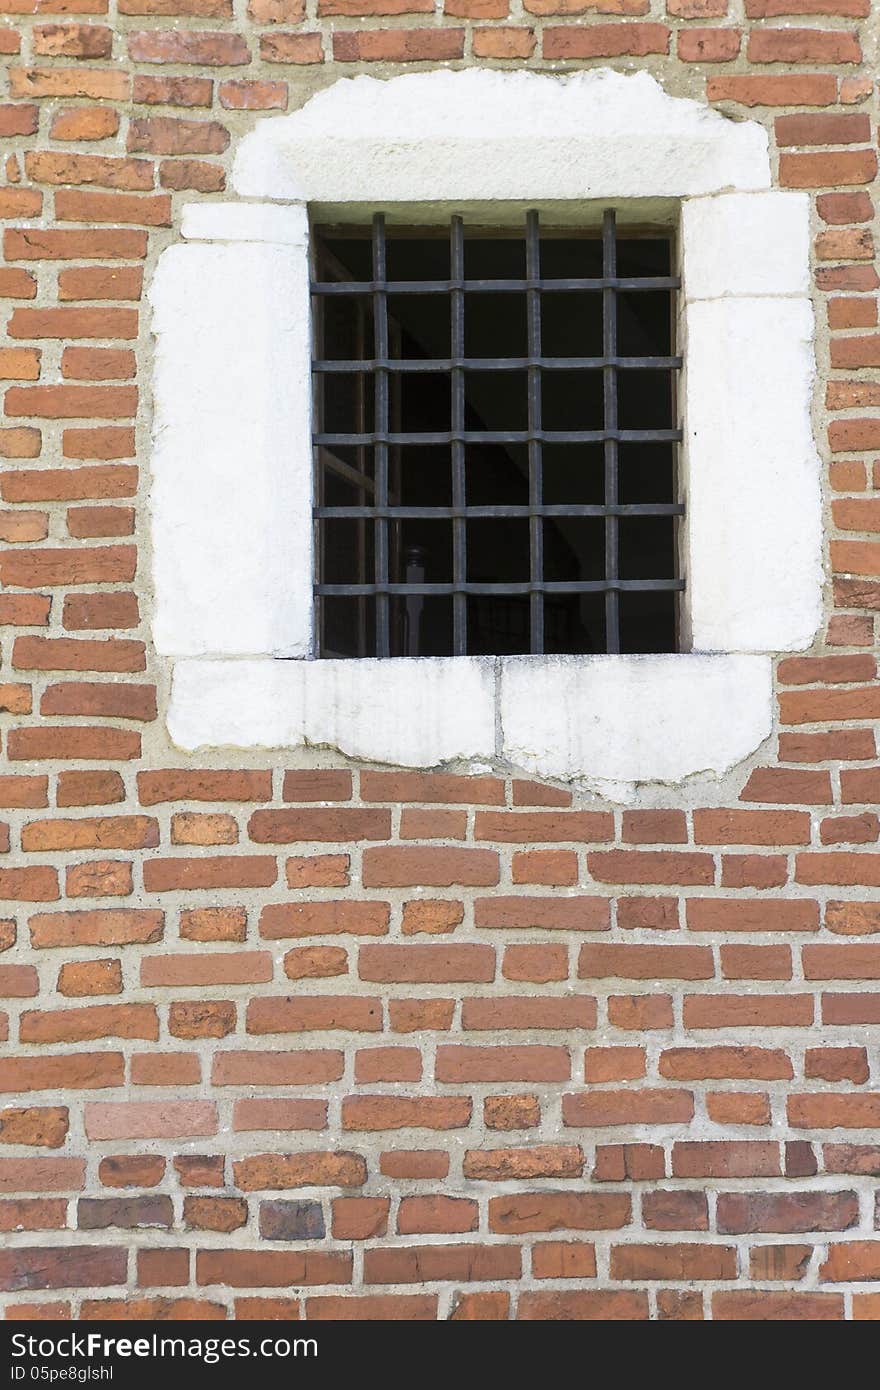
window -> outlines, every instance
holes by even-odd
[[[542,230],[538,211],[493,236],[453,215],[447,231],[389,227],[377,213],[370,229],[327,229],[317,234],[313,285],[317,654],[332,657],[672,652],[676,650],[677,523],[685,508],[677,499],[674,377],[682,359],[673,354],[675,276],[669,232],[618,232],[613,208],[592,236]]]
[[[635,800],[645,783],[719,778],[756,750],[772,730],[772,654],[809,647],[821,615],[821,495],[810,413],[815,369],[808,195],[773,188],[766,130],[666,93],[652,76],[595,69],[565,75],[473,69],[338,80],[288,116],[262,118],[240,143],[233,172],[235,196],[186,206],[179,243],[164,250],[149,290],[155,338],[153,447],[150,462],[155,649],[170,662],[169,736],[181,749],[326,747],[358,759],[414,767],[498,765]],[[653,290],[597,290],[588,344],[571,342],[571,317],[553,309],[581,292],[537,289],[571,255],[596,258],[587,279],[605,279],[596,231],[610,208],[616,210],[618,271],[639,255],[634,276],[682,281],[660,291],[666,304],[629,339],[627,302],[650,305]],[[320,280],[348,285],[327,295],[319,362],[385,365],[317,374],[336,379],[323,419],[314,412],[312,283],[321,254]],[[373,275],[370,218],[385,209],[387,228],[384,304],[388,352],[375,353],[377,317]],[[452,268],[453,217],[462,215],[465,272],[480,281],[502,274],[519,289],[457,289]],[[686,507],[685,514],[607,516],[606,445],[618,444],[616,506]],[[321,584],[356,586],[352,594],[321,593],[321,605],[348,600],[349,618],[315,628],[315,566]],[[653,438],[626,440],[607,432],[603,385],[615,375],[619,429],[647,429]],[[367,514],[318,516],[339,533],[317,558],[315,507],[365,507]],[[618,306],[618,362],[608,361],[599,297]],[[465,300],[462,355],[452,349],[452,296]],[[441,283],[436,293],[393,294],[394,278]],[[377,425],[377,405],[399,433],[422,442],[393,444]],[[621,619],[618,652],[604,610],[616,591]],[[387,453],[386,515],[375,513],[382,451]],[[602,540],[618,530],[617,590]],[[314,463],[314,432],[322,450],[353,473]],[[541,343],[529,342],[530,305],[540,307]],[[537,255],[528,252],[527,210],[537,213]],[[599,584],[572,599],[548,584]],[[539,515],[555,507],[599,508],[582,516]],[[575,546],[566,527],[577,524],[596,544]],[[665,358],[665,366],[633,368],[632,357]],[[378,607],[388,608],[387,640],[377,632]],[[571,366],[581,353],[598,360],[595,369]],[[468,585],[503,585],[500,592],[468,593]],[[683,439],[655,437],[680,423]],[[570,390],[579,373],[595,390]],[[470,505],[504,512],[468,516]],[[440,515],[397,515],[406,506]]]

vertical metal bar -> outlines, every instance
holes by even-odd
[[[537,511],[542,501],[542,442],[536,435],[541,429],[541,369],[538,363],[541,353],[541,298],[536,284],[540,279],[540,247],[539,214],[535,209],[527,213],[526,230],[526,297],[528,348],[527,395],[529,440],[528,445],[530,528],[530,583],[534,586],[542,584],[544,576],[543,541],[543,520]],[[533,586],[530,596],[530,651],[534,654],[544,653],[544,592]]]
[[[365,517],[357,522],[357,572],[358,582],[364,584],[369,582],[366,571],[367,555],[367,530],[368,522]],[[367,597],[362,594],[357,601],[358,657],[367,656]],[[365,434],[368,429],[365,373],[359,372],[357,376],[357,429]],[[363,361],[366,355],[366,327],[364,309],[361,301],[357,299],[355,311],[356,332],[355,351],[358,359]],[[366,445],[360,444],[356,449],[357,471],[363,475],[367,472]],[[359,506],[365,504],[368,498],[361,488],[357,494]]]
[[[377,436],[375,459],[375,500],[380,512],[375,521],[375,583],[386,586],[389,582],[388,520],[383,513],[388,505],[388,470],[389,386],[387,366],[378,365],[375,374],[375,428]],[[381,364],[388,361],[388,326],[386,282],[387,274],[385,220],[383,214],[375,214],[373,221],[373,277],[376,287],[373,294],[375,356]],[[376,656],[390,657],[390,600],[387,591],[376,593]]]
[[[617,292],[615,287],[607,285],[603,289],[603,374],[604,430],[616,431],[618,427],[617,388],[617,369],[610,360],[617,357]],[[605,438],[604,447],[605,507],[612,507],[618,504],[618,443],[616,438]],[[617,257],[616,248],[616,214],[612,208],[604,212],[602,234],[603,256],[603,279],[608,280],[616,276]],[[616,515],[605,514],[605,581],[616,581],[619,577],[619,544],[618,519]],[[611,654],[620,652],[619,590],[610,587],[606,592],[606,651]]]
[[[326,526],[313,516],[314,576],[313,582],[322,583],[325,578],[325,568]],[[327,307],[324,301],[313,299],[312,330],[312,352],[319,357],[323,357],[325,352],[325,318]],[[314,591],[314,632],[313,641],[318,655],[323,655],[325,647],[325,632],[326,606],[321,595]],[[320,447],[313,445],[313,497],[319,506],[324,504],[326,495],[325,476]],[[325,418],[324,405],[326,384],[313,373],[312,382],[312,402],[317,433],[323,431]],[[316,277],[321,274],[321,262],[320,253],[316,248],[313,254],[313,271]]]
[[[451,375],[451,430],[452,500],[454,509],[465,507],[465,446],[461,436],[464,430],[466,407],[464,370],[459,364],[465,354],[464,317],[464,291],[460,286],[464,276],[464,235],[462,217],[454,216],[451,222],[450,240],[452,289],[451,294],[451,356],[453,364]],[[466,581],[466,522],[464,516],[454,516],[453,521],[453,654],[464,655],[467,651],[467,597],[461,587]]]

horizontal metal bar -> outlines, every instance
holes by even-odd
[[[593,443],[614,439],[624,442],[681,442],[684,433],[677,429],[655,430],[629,430],[620,429],[611,431],[494,431],[361,433],[353,434],[314,434],[314,442],[319,446],[345,446],[382,444],[393,445],[414,445],[447,444],[459,441],[466,443],[527,443],[531,440],[540,440],[547,443]]]
[[[386,585],[371,584],[318,584],[314,586],[317,594],[324,596],[361,596],[370,594],[444,596],[460,593],[501,596],[526,595],[537,592],[552,594],[602,593],[611,590],[630,592],[667,592],[684,590],[684,579],[640,580],[618,579],[611,580],[583,581],[557,581],[510,583],[422,583],[418,584],[390,583]]]
[[[536,368],[549,371],[570,370],[600,370],[607,366],[623,369],[675,370],[683,366],[682,356],[652,357],[538,357],[402,359],[398,360],[356,359],[318,359],[313,362],[313,371],[325,374],[356,374],[372,372],[380,369],[394,372],[421,373],[439,373],[462,369],[472,371],[509,371]]]
[[[548,518],[561,517],[603,517],[610,515],[625,517],[654,516],[684,516],[685,506],[679,503],[653,504],[617,504],[613,506],[585,504],[515,505],[444,507],[412,506],[391,506],[384,508],[365,506],[315,506],[313,515],[322,519],[371,519],[384,516],[391,520],[422,519],[430,520],[463,519],[514,519],[540,516]]]
[[[430,281],[407,280],[382,282],[369,281],[316,281],[311,283],[311,292],[317,295],[370,295],[381,289],[390,295],[401,294],[447,294],[453,291],[482,293],[521,292],[536,290],[543,292],[568,292],[582,290],[603,290],[607,288],[628,291],[646,291],[681,288],[681,279],[677,276],[654,277],[602,277],[530,280],[526,278],[487,280],[449,279]]]

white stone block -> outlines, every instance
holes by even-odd
[[[383,206],[397,202],[523,201],[678,197],[730,189],[768,188],[770,180],[767,134],[756,121],[732,122],[702,103],[669,96],[649,73],[624,74],[601,68],[564,76],[470,68],[464,71],[439,70],[404,75],[385,81],[365,76],[339,80],[289,116],[262,121],[240,144],[233,170],[233,187],[244,196]]]
[[[150,292],[156,338],[151,503],[156,604],[153,632],[156,649],[164,655],[308,654],[312,643],[312,559],[310,398],[310,333],[307,254],[304,248],[241,243],[229,245],[187,245],[170,248],[161,257]]]
[[[770,733],[772,725],[772,667],[769,657],[674,654],[666,656],[528,657],[500,659],[500,713],[503,757],[512,764],[536,776],[576,781],[622,800],[630,799],[636,784],[648,782],[678,783],[699,773],[720,775],[753,752]]]
[[[290,203],[278,205],[262,203],[219,202],[215,203],[193,203],[185,205],[182,212],[181,235],[187,240],[267,242],[307,247],[309,231],[307,210],[304,203]]]
[[[175,666],[168,720],[170,736],[177,745],[188,750],[213,746],[266,747],[327,746],[354,758],[409,767],[432,767],[446,762],[493,757],[495,749],[494,658],[388,659],[305,661],[180,661]]]
[[[819,624],[822,586],[820,464],[812,434],[810,406],[814,373],[812,305],[808,299],[723,299],[691,303],[686,309],[687,343],[685,464],[687,596],[692,646],[695,651],[787,651],[809,647]]]
[[[761,191],[685,199],[682,205],[681,228],[683,259],[683,289],[686,300],[713,299],[721,296],[804,295],[809,294],[809,196],[800,191]]]

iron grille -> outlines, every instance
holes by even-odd
[[[542,274],[542,259],[554,249],[532,210],[519,237],[525,273],[465,276],[466,233],[461,216],[452,218],[444,251],[449,273],[429,279],[389,272],[389,248],[396,245],[380,213],[360,236],[360,260],[352,254],[356,242],[320,237],[313,283],[315,335],[316,604],[320,656],[458,655],[479,652],[673,650],[674,605],[685,583],[676,570],[676,521],[685,511],[676,494],[674,452],[682,432],[675,427],[674,380],[683,360],[672,352],[672,295],[681,283],[667,262],[662,273],[618,273],[620,239],[613,209],[603,214],[600,244],[593,238],[593,274]],[[638,355],[620,341],[618,312],[622,296],[659,294],[669,306],[667,351]],[[589,297],[596,304],[593,352],[545,351],[541,322],[559,295]],[[524,302],[525,341],[493,356],[467,350],[467,319],[479,297],[480,305]],[[502,428],[475,415],[466,384],[512,372],[524,398],[520,428]],[[620,523],[662,518],[666,559],[659,574],[624,574],[621,565]],[[587,428],[557,428],[544,409],[545,394],[564,372],[576,399],[594,381],[599,415]],[[621,646],[621,595],[666,595],[673,621],[662,638],[650,637],[650,626]],[[544,487],[551,456],[558,445],[590,452],[601,495],[584,500],[575,473],[568,472],[568,496]],[[528,527],[527,573],[505,575],[505,544],[487,548],[473,540],[479,526],[502,520],[506,528]],[[509,494],[497,501],[474,500],[468,453],[509,459]],[[660,426],[640,428],[638,390],[627,394],[629,419],[621,419],[621,392],[641,371],[661,380],[660,397],[668,400],[668,416]],[[650,474],[650,451],[661,445],[668,484],[662,500],[653,500],[650,478],[635,501],[621,491],[621,451],[635,452],[641,479]],[[400,325],[396,304],[423,305],[449,328],[444,344],[427,348]],[[430,380],[443,400],[443,419],[432,418],[435,402],[415,421],[404,403],[421,375],[423,403]],[[590,525],[592,540],[579,543],[580,561],[559,560],[564,529]],[[407,527],[442,536],[434,550],[449,554],[448,573],[430,562],[430,546],[408,544]],[[331,618],[331,605],[345,602],[345,622]],[[496,572],[473,572],[478,555]],[[431,625],[427,615],[442,606],[446,616]],[[429,497],[423,487],[428,476],[440,479]],[[548,526],[552,527],[554,558],[547,551]]]

